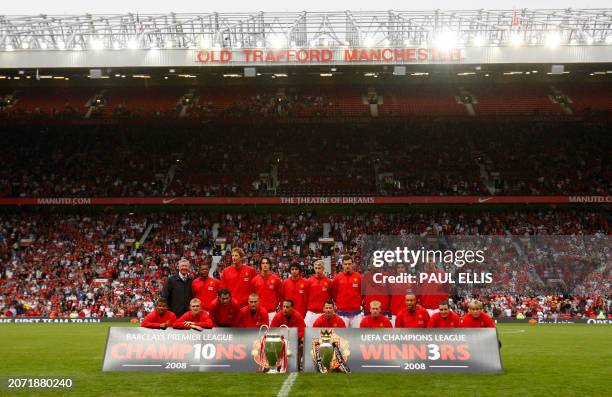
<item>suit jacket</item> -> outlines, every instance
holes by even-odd
[[[178,318],[186,312],[190,310],[189,305],[190,301],[193,297],[192,292],[192,278],[188,277],[183,281],[177,273],[168,277],[162,291],[162,297],[168,301],[169,308]]]

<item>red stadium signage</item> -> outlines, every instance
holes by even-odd
[[[396,197],[368,196],[337,196],[277,197],[95,197],[73,198],[69,197],[57,198],[50,197],[38,198],[0,198],[0,206],[64,206],[87,205],[236,205],[375,205],[398,204],[494,204],[607,204],[612,203],[612,196],[592,196],[584,195],[582,196],[443,196],[401,196]]]
[[[345,48],[338,50],[310,48],[294,48],[278,50],[258,49],[224,50],[202,49],[196,53],[196,62],[203,64],[227,64],[231,63],[252,64],[297,63],[295,64],[340,62],[349,63],[379,63],[383,62],[398,63],[440,62],[451,61],[461,61],[463,57],[461,48],[443,49],[415,47],[405,48]]]

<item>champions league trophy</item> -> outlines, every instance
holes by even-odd
[[[254,350],[253,354],[256,362],[259,366],[258,372],[262,372],[270,374],[285,373],[288,367],[288,356],[290,355],[289,344],[289,328],[283,325],[281,328],[287,330],[286,334],[280,333],[274,334],[270,333],[268,325],[261,325],[259,332],[260,336],[254,344]],[[264,330],[264,334],[262,336],[262,330]]]
[[[350,369],[347,364],[345,356],[342,351],[346,351],[346,358],[350,353],[348,350],[348,343],[335,334],[332,329],[321,329],[320,334],[320,338],[314,338],[312,342],[312,348],[311,352],[315,367],[320,373],[339,372],[346,373],[350,373]]]

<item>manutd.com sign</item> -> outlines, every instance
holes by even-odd
[[[210,50],[202,49],[197,52],[196,61],[203,64],[230,63],[252,64],[287,63],[330,63],[334,62],[351,63],[379,63],[383,62],[400,63],[417,63],[459,61],[463,59],[461,48],[445,49],[423,48],[348,48],[332,50],[328,49],[314,49],[291,49],[273,50],[253,49],[231,50]]]
[[[75,197],[9,198],[0,198],[0,206],[67,205],[375,205],[398,204],[599,204],[612,203],[612,196],[488,196],[484,197],[474,196],[415,196],[393,197],[369,196],[307,196],[305,197]]]

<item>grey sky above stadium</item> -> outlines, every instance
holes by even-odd
[[[221,12],[284,11],[300,11],[306,9],[310,11],[369,10],[385,10],[389,9],[402,10],[461,9],[479,9],[548,8],[610,8],[610,0],[554,0],[505,0],[501,1],[481,0],[460,1],[452,0],[432,0],[425,2],[417,2],[390,0],[379,0],[375,2],[359,0],[336,0],[332,2],[328,0],[310,0],[307,4],[302,2],[283,2],[276,0],[260,0],[256,2],[241,0],[237,0],[221,3],[191,0],[184,0],[179,2],[143,0],[107,0],[94,2],[79,0],[63,0],[55,1],[40,0],[28,2],[4,1],[0,10],[0,15],[70,14],[95,13],[124,13],[129,12],[150,13],[185,12],[192,13],[216,11]]]

